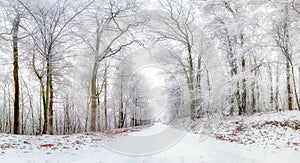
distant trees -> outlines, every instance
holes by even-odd
[[[116,108],[117,108],[115,112],[116,112],[117,118],[116,122],[115,127],[120,128],[126,127],[126,120],[129,116],[128,115],[128,111],[132,100],[130,96],[130,92],[129,88],[130,84],[129,85],[131,74],[132,76],[132,68],[130,64],[132,64],[132,62],[128,61],[129,60],[125,58],[117,65],[116,70],[116,78],[114,82],[113,83],[112,93],[113,97],[113,104],[116,106],[112,106]]]
[[[199,72],[201,71],[201,54],[196,54],[194,44],[195,46],[195,39],[197,31],[197,27],[194,21],[195,20],[193,4],[191,2],[179,1],[180,2],[167,0],[165,1],[161,1],[161,5],[164,12],[161,13],[162,15],[158,23],[161,23],[161,26],[155,28],[154,33],[158,34],[157,41],[169,41],[176,42],[180,46],[182,46],[185,52],[181,51],[175,51],[170,53],[174,53],[173,57],[177,59],[180,64],[183,71],[184,76],[185,76],[189,92],[189,96],[190,104],[189,108],[190,112],[190,117],[192,120],[195,118],[196,110],[196,106],[200,112],[201,104],[200,100],[201,96],[200,88],[201,84],[201,76]],[[198,58],[194,59],[196,55]],[[195,96],[198,95],[198,97]]]
[[[99,95],[99,87],[97,87],[97,76],[100,64],[107,58],[111,57],[115,55],[127,47],[135,43],[140,44],[140,43],[131,33],[133,29],[137,27],[145,21],[138,19],[136,10],[138,9],[136,3],[129,1],[125,1],[120,3],[113,0],[107,1],[98,1],[88,9],[83,17],[92,25],[92,27],[88,27],[84,24],[80,27],[83,31],[83,35],[78,35],[82,40],[82,41],[87,47],[90,52],[94,57],[93,62],[93,66],[91,75],[90,90],[91,112],[91,116],[90,131],[96,131],[97,104],[97,100]]]
[[[296,103],[297,108],[300,108],[297,86],[295,78],[295,74],[294,55],[298,52],[294,52],[294,50],[293,45],[294,47],[293,38],[293,31],[292,27],[294,23],[294,16],[293,12],[297,11],[294,6],[287,2],[285,3],[279,3],[278,1],[278,5],[282,5],[281,9],[280,7],[281,14],[277,16],[279,20],[275,22],[274,32],[275,34],[274,38],[276,43],[276,46],[280,49],[280,53],[284,56],[285,60],[286,72],[286,78],[287,100],[287,106],[288,110],[294,110],[293,101],[297,102]],[[293,98],[293,93],[294,95],[294,101]]]
[[[147,81],[147,77],[143,73],[143,68],[135,68],[132,59],[135,56],[129,55],[128,58],[119,63],[117,70],[116,78],[114,85],[114,93],[116,96],[114,97],[117,102],[117,116],[118,122],[117,127],[120,128],[132,126],[137,126],[142,124],[146,121],[152,120],[148,113],[150,109],[149,108],[149,81]]]

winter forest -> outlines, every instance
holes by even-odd
[[[23,135],[63,135],[111,131],[147,125],[158,122],[164,124],[189,122],[189,129],[208,120],[211,116],[217,116],[221,119],[231,117],[240,118],[272,113],[295,114],[300,110],[300,2],[296,0],[130,0],[82,0],[78,1],[66,0],[0,0],[0,133]],[[294,130],[300,129],[299,117],[293,122]],[[226,136],[218,136],[219,140],[225,140]],[[243,130],[242,126],[238,126],[237,131]]]

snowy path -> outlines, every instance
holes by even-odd
[[[48,141],[61,141],[62,145],[57,148],[52,149],[46,148],[33,148],[42,143],[38,140],[32,143],[29,147],[25,145],[17,148],[0,149],[0,163],[32,163],[37,162],[74,163],[88,162],[95,163],[132,163],[136,162],[145,163],[185,163],[198,163],[200,162],[215,163],[254,162],[270,162],[300,163],[300,152],[290,149],[266,149],[259,146],[251,145],[243,145],[221,141],[209,138],[202,142],[197,135],[182,132],[165,126],[160,124],[156,124],[139,132],[134,132],[127,135],[117,136],[113,138],[96,141],[79,146],[75,144],[70,148],[65,148],[63,142],[62,137],[50,136],[46,137]],[[134,152],[140,151],[141,156],[136,156],[124,154],[119,154],[123,151]],[[20,136],[20,141],[34,139],[24,136]],[[6,135],[0,135],[1,141],[8,141],[11,139],[3,138]],[[167,144],[171,145],[167,149],[161,148]],[[72,137],[68,141],[76,140],[79,137]],[[157,151],[149,154],[144,154],[150,151]],[[91,139],[86,136],[81,139]],[[113,150],[108,150],[108,146]],[[119,151],[114,153],[114,150]]]

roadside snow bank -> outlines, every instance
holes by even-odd
[[[216,131],[214,131],[214,135],[217,139],[231,142],[235,142],[241,144],[258,144],[264,146],[271,146],[278,149],[282,148],[287,147],[291,148],[297,151],[300,150],[300,111],[284,111],[286,112],[260,113],[249,116],[245,116],[229,117],[222,121]]]

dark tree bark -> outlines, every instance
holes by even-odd
[[[291,87],[290,78],[290,65],[288,61],[286,63],[286,74],[287,86],[287,90],[288,106],[288,110],[293,110],[293,106],[292,95]]]
[[[274,96],[273,83],[272,70],[270,64],[268,66],[269,75],[270,85],[270,107],[273,111],[274,103]]]
[[[188,58],[189,70],[189,76],[188,80],[190,95],[190,119],[193,120],[195,119],[195,111],[196,103],[195,94],[194,77],[194,69],[193,62],[192,51],[192,47],[188,40],[187,41]]]
[[[14,134],[19,134],[20,132],[20,124],[19,120],[20,116],[19,99],[19,89],[20,91],[19,84],[19,79],[18,72],[19,74],[18,53],[18,40],[19,40],[18,36],[20,21],[21,18],[19,17],[21,16],[18,12],[17,14],[13,21],[12,37],[13,39],[13,65],[14,87],[14,125],[13,130]]]
[[[53,102],[54,95],[52,94],[54,94],[53,87],[52,74],[50,71],[49,78],[49,87],[50,91],[49,89],[50,94],[49,103],[49,134],[52,135],[53,135],[53,104],[54,100]]]
[[[123,93],[123,74],[124,76],[123,71],[122,69],[121,72],[122,70],[121,75],[121,80],[120,84],[121,82],[120,91],[120,99],[119,114],[119,119],[118,128],[123,128],[124,126],[125,119],[124,118],[124,108]]]
[[[247,89],[246,82],[246,78],[243,74],[242,83],[242,97],[241,102],[242,114],[246,114],[247,102]],[[245,73],[246,65],[246,60],[244,55],[246,54],[241,54],[243,55],[242,58],[242,62],[241,64],[242,68],[242,72]],[[240,35],[241,49],[245,48],[244,47],[244,35],[241,31]]]

